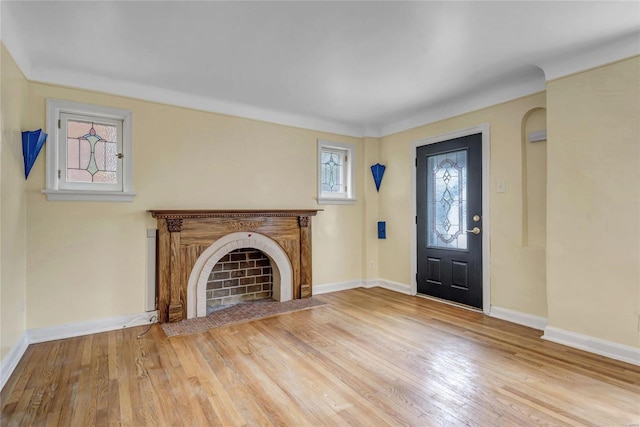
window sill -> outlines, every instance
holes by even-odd
[[[106,202],[132,202],[136,194],[133,192],[121,192],[93,191],[71,190],[53,190],[45,189],[41,192],[47,195],[47,201],[83,201]]]
[[[321,205],[329,205],[327,204],[341,205],[354,204],[356,203],[357,199],[353,198],[317,198],[317,203]]]

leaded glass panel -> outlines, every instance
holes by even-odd
[[[117,147],[118,129],[115,125],[68,119],[67,124],[67,182],[117,184]]]
[[[466,186],[467,174],[467,150],[461,150],[427,157],[427,246],[431,247],[463,250],[467,250],[467,190]]]
[[[326,150],[321,152],[321,164],[322,168],[321,173],[321,183],[323,192],[338,193],[344,193],[344,155],[342,151],[336,150]]]

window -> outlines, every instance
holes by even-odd
[[[355,163],[354,154],[355,150],[352,144],[337,143],[324,140],[318,140],[318,203],[325,204],[334,204],[351,203],[355,202],[354,179],[355,174],[354,167]]]
[[[47,180],[44,192],[49,200],[122,201],[132,201],[135,194],[133,190],[132,161],[132,112],[125,110],[53,99],[47,99],[47,129],[48,137],[46,146],[47,168],[46,174]]]

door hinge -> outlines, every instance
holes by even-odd
[[[418,281],[418,273],[416,273],[415,276],[416,284]]]
[[[58,129],[61,129],[61,121],[59,118],[58,123]]]
[[[415,158],[415,167],[419,166],[418,165],[418,160],[419,159]]]
[[[61,171],[62,170],[58,169],[58,179],[61,179]]]
[[[415,219],[415,224],[418,224],[418,219],[416,214]]]

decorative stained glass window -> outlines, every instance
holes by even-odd
[[[134,198],[132,149],[133,133],[133,112],[123,109],[56,99],[47,99],[47,128],[50,138],[47,142],[46,190],[43,190],[49,200],[97,201],[131,202]]]
[[[354,169],[355,165],[354,157],[355,151],[355,146],[351,144],[335,142],[323,140],[318,140],[318,203],[323,204],[336,204],[351,203],[355,202],[355,196],[354,181],[355,173]]]
[[[69,119],[67,123],[67,182],[116,184],[118,182],[117,169],[118,158],[117,154],[118,132],[117,126],[113,125]]]
[[[467,250],[467,190],[466,186],[467,174],[467,150],[461,150],[427,157],[427,245],[430,247]]]
[[[321,154],[322,157],[321,162],[322,168],[321,175],[322,179],[321,183],[323,192],[340,193],[345,192],[344,183],[344,173],[345,155],[344,151],[338,150],[323,150]]]

